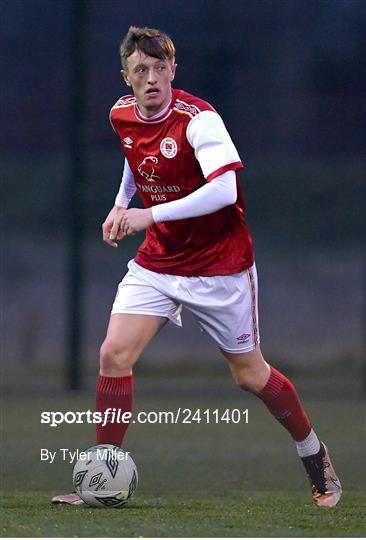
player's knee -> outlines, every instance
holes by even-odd
[[[265,362],[261,363],[238,364],[230,365],[231,370],[234,380],[243,390],[256,393],[260,392],[264,387],[268,380],[270,372],[270,366]]]
[[[241,374],[242,375],[235,380],[235,381],[242,390],[249,392],[255,392],[260,391],[261,383],[255,378]]]
[[[249,370],[241,368],[242,369],[238,370],[234,368],[234,369],[230,370],[232,371],[232,375],[235,382],[242,390],[251,391],[256,382],[256,378],[254,374]]]
[[[121,371],[130,370],[132,367],[135,360],[127,347],[119,346],[110,341],[106,340],[102,345],[100,351],[100,367],[103,374],[112,376],[117,374]]]

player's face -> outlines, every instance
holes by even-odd
[[[168,60],[161,60],[157,58],[149,56],[136,49],[127,59],[127,68],[121,72],[124,79],[127,85],[132,87],[133,92],[140,110],[145,116],[149,117],[161,111],[169,102],[171,98],[171,83],[175,77],[176,64]]]

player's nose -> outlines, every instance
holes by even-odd
[[[149,68],[148,74],[147,81],[149,84],[153,84],[157,82],[155,72],[152,68],[150,70]]]

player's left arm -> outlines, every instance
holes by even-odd
[[[220,116],[216,113],[211,111],[204,111],[191,121],[187,129],[187,139],[194,149],[196,157],[200,164],[203,173],[208,183],[187,196],[177,200],[157,205],[147,209],[131,209],[126,212],[121,223],[121,227],[125,234],[133,234],[148,227],[155,222],[159,222],[191,218],[209,214],[235,203],[237,198],[236,170],[243,167],[240,158]]]
[[[122,217],[121,228],[124,234],[131,235],[145,229],[154,223],[191,218],[206,215],[214,212],[224,207],[235,203],[237,198],[236,176],[234,171],[229,170],[190,194],[180,199],[166,203],[160,204],[149,208],[143,209],[132,208],[127,210]]]

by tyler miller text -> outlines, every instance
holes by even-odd
[[[71,450],[67,448],[61,448],[57,450],[50,450],[45,448],[41,448],[40,453],[40,460],[52,464],[57,460],[66,461],[71,464],[72,464],[79,460],[85,461],[89,461],[94,453],[92,450],[87,451]],[[127,460],[130,452],[116,449],[105,449],[101,448],[96,450],[97,453],[96,458],[99,460],[104,461],[108,459],[117,460]]]

